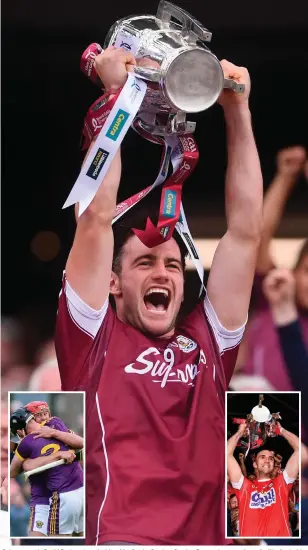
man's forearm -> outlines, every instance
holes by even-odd
[[[238,432],[235,433],[235,434],[228,439],[227,446],[227,451],[228,455],[233,455],[234,452],[238,442],[241,438],[242,436],[243,435]]]
[[[26,471],[30,471],[34,469],[54,462],[60,459],[59,452],[54,453],[47,456],[38,457],[33,459],[26,459],[23,464],[23,470]]]
[[[63,432],[59,430],[55,429],[53,435],[53,437],[60,441],[69,447],[73,448],[74,449],[82,449],[84,445],[84,443],[83,438],[77,435],[70,432]]]
[[[281,434],[288,442],[293,449],[295,451],[299,451],[300,445],[300,441],[298,437],[296,435],[289,431],[284,428],[281,428]]]
[[[247,471],[243,457],[239,462],[241,470],[245,478],[246,476],[247,478]]]
[[[270,243],[276,231],[282,217],[287,200],[294,187],[296,181],[296,177],[289,176],[281,174],[276,174],[267,191],[264,197],[263,214],[263,220],[262,235],[257,262],[257,271],[260,273],[267,273],[270,268],[274,266],[270,255]]]
[[[262,215],[263,182],[259,158],[256,146],[251,123],[251,115],[247,104],[241,105],[232,105],[224,110],[227,136],[228,162],[226,177],[226,212],[228,225],[228,229],[240,237],[247,238],[260,239]]]
[[[78,295],[87,305],[96,310],[101,310],[109,294],[114,242],[112,223],[116,208],[117,193],[120,181],[121,167],[120,151],[118,150],[104,178],[96,195],[88,207],[78,219],[74,242],[66,264],[66,276],[69,284]]]
[[[118,149],[104,178],[95,196],[89,206],[81,216],[80,219],[89,217],[94,215],[96,219],[102,222],[102,224],[111,223],[116,211],[117,196],[121,175],[121,158],[120,149]],[[88,154],[95,143],[93,141],[89,149]],[[78,212],[78,205],[77,207],[77,214]]]
[[[272,315],[275,326],[280,327],[288,325],[298,320],[298,313],[297,308],[295,303],[289,302],[285,302],[287,303],[283,303],[271,306]]]

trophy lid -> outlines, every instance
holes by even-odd
[[[251,413],[253,417],[254,420],[258,422],[268,422],[271,420],[272,416],[268,408],[262,405],[262,406],[257,405],[252,409]]]

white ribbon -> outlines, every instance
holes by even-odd
[[[93,199],[99,188],[120,145],[139,109],[145,95],[147,86],[145,82],[128,73],[127,80],[116,101],[86,160],[76,181],[63,207],[64,208],[68,207],[79,202],[79,216],[85,211]]]

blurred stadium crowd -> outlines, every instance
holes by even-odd
[[[277,169],[273,179],[265,194],[264,211],[264,228],[256,270],[255,282],[247,328],[240,350],[235,372],[230,384],[230,390],[262,391],[271,390],[288,391],[293,389],[302,391],[302,417],[304,440],[308,445],[308,267],[308,221],[306,235],[302,235],[303,239],[298,258],[293,270],[282,268],[276,269],[270,256],[270,245],[281,220],[288,200],[298,182],[308,181],[308,163],[306,150],[301,145],[281,150],[277,156]],[[7,469],[7,392],[26,390],[44,392],[60,390],[61,386],[53,339],[38,344],[29,362],[29,347],[28,342],[29,328],[16,319],[3,317],[2,322],[1,362],[2,372],[2,421],[1,430],[2,456],[2,475],[5,476]],[[13,496],[16,515],[20,514],[20,520],[25,521],[23,503],[28,497],[28,487],[24,486],[21,491],[16,481]],[[308,494],[308,477],[302,481],[302,495],[307,504]],[[306,524],[308,532],[308,505],[305,519],[302,520],[302,528]]]

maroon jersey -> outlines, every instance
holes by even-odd
[[[87,505],[86,544],[93,545],[115,540],[143,544],[212,544],[224,544],[224,393],[232,373],[243,328],[230,332],[221,326],[207,298],[177,328],[173,337],[168,339],[153,338],[120,321],[107,302],[99,312],[87,306],[65,281],[60,295],[56,334],[56,346],[63,390],[85,390],[87,407],[87,458],[86,479]]]

